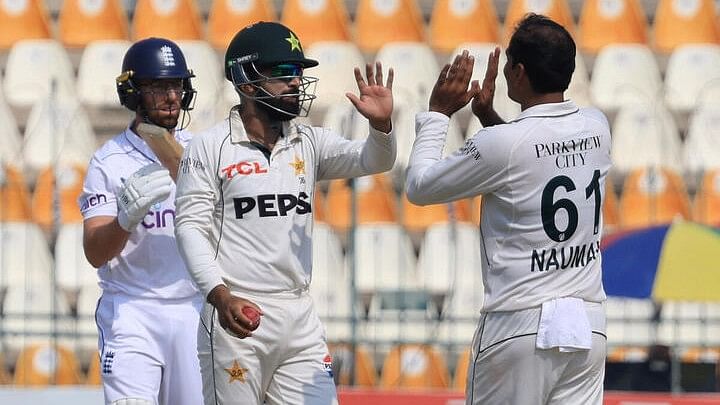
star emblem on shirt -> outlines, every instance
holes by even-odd
[[[300,158],[296,157],[295,160],[289,165],[295,169],[295,175],[301,175],[305,174],[305,163],[302,159],[301,161]]]
[[[234,360],[231,368],[227,368],[223,369],[229,374],[229,383],[232,383],[234,381],[239,381],[243,383],[246,382],[246,374],[249,369],[241,368],[237,360]]]
[[[284,39],[289,42],[291,47],[291,51],[296,51],[294,50],[302,51],[302,49],[298,38],[291,32],[289,37]]]

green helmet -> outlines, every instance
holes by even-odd
[[[271,114],[282,119],[288,119],[299,116],[307,116],[315,96],[314,91],[318,78],[303,75],[303,69],[319,65],[317,61],[306,58],[299,40],[291,30],[282,24],[271,22],[257,22],[244,28],[235,35],[228,47],[225,57],[225,70],[226,78],[233,83],[236,90],[241,96],[252,99],[271,110]],[[299,80],[296,93],[270,94],[262,86],[269,80],[284,80],[289,82]],[[297,104],[291,107],[284,105],[280,98],[287,98],[288,96],[297,97]],[[251,85],[257,90],[251,94],[242,90],[242,85]]]
[[[247,26],[237,33],[229,44],[225,57],[225,68],[226,78],[237,85],[237,81],[244,76],[247,71],[243,72],[242,66],[251,63],[257,68],[261,68],[286,63],[296,63],[305,68],[313,67],[318,65],[317,61],[305,57],[301,44],[295,33],[285,26],[279,23],[262,21]],[[245,76],[245,82],[250,80]]]

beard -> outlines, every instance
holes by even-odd
[[[138,109],[141,113],[145,121],[158,126],[171,130],[177,126],[182,112],[180,108],[164,109],[157,108],[153,109],[148,109],[143,106]]]
[[[275,96],[275,97],[258,101],[258,107],[267,114],[268,118],[273,121],[280,121],[282,122],[290,120],[297,117],[300,113],[301,107],[300,109],[299,97],[281,97]],[[271,95],[263,90],[264,95]],[[289,94],[297,94],[295,93],[286,93]]]

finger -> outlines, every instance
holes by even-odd
[[[392,68],[390,68],[388,72],[388,77],[386,87],[391,90],[392,90],[393,83],[394,79],[394,69]]]
[[[375,83],[379,85],[383,85],[383,77],[382,66],[380,61],[377,61],[375,66],[376,70],[375,75]]]
[[[494,88],[494,83],[497,76],[498,70],[499,54],[500,50],[497,46],[490,54],[488,58],[487,68],[483,82],[483,88]]]
[[[238,318],[232,317],[228,320],[227,325],[224,329],[229,333],[234,336],[242,339],[248,337],[252,336],[252,332],[244,327],[240,322]]]
[[[450,64],[445,64],[441,70],[437,80],[438,83],[444,83],[447,78],[448,72],[450,68]]]
[[[254,329],[255,327],[255,323],[250,319],[242,313],[239,313],[239,314],[233,317],[233,321],[239,325],[239,326],[245,330],[250,331]]]
[[[367,82],[368,86],[374,86],[375,84],[373,70],[373,64],[367,62],[366,67],[366,72]]]
[[[464,57],[462,65],[460,72],[463,82],[465,83],[469,82],[471,78],[473,73],[474,63],[474,57],[464,50]]]
[[[362,90],[366,85],[365,81],[359,68],[355,67],[354,70],[354,74],[358,87],[358,88],[362,93]]]
[[[473,97],[478,94],[480,93],[481,89],[478,80],[473,80],[471,83],[470,88],[470,92],[471,92]]]
[[[460,62],[459,63],[461,56],[460,54],[456,55],[453,61],[447,74],[448,78],[451,79],[454,77],[457,72],[458,67]]]

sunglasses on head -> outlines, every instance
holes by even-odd
[[[298,64],[280,64],[274,66],[270,68],[270,77],[291,77],[302,76],[303,72],[303,67]]]

